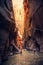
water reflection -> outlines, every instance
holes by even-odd
[[[22,54],[15,54],[15,55],[10,57],[8,61],[5,63],[3,64],[6,65],[34,65],[32,64],[36,65],[37,65],[37,64],[39,61],[40,59],[40,61],[43,60],[43,59],[42,55],[38,55],[37,53],[35,54],[31,52],[29,52],[25,50],[24,51],[23,49]],[[37,62],[37,63],[36,64],[36,62]]]

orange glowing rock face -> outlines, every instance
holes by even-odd
[[[24,32],[24,13],[25,15],[24,9],[23,0],[12,0],[13,9],[14,13],[14,19],[15,17],[16,26],[18,27],[18,31],[19,29],[21,36]]]

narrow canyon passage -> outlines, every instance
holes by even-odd
[[[14,13],[14,16],[17,28],[18,28],[18,34],[20,34],[21,38],[24,32],[24,16],[25,14],[24,9],[23,0],[12,0],[13,9]]]

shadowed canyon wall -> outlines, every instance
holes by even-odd
[[[43,4],[42,0],[29,0],[27,4],[28,6],[26,9],[28,8],[28,14],[26,14],[25,27],[24,31],[25,37],[26,38],[29,36],[31,36],[35,38],[37,41],[39,45],[40,43],[41,49],[42,52],[43,48]]]

